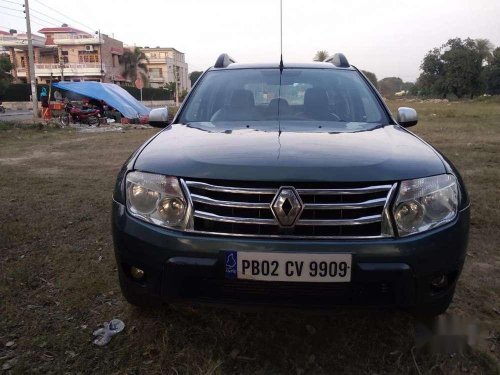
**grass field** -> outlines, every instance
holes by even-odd
[[[370,374],[490,374],[499,372],[500,337],[500,99],[490,99],[485,101],[452,103],[389,102],[390,107],[413,106],[420,112],[420,122],[414,131],[443,152],[460,168],[470,193],[472,204],[472,221],[470,243],[465,267],[449,314],[471,322],[480,323],[487,333],[476,345],[461,353],[435,355],[415,345],[416,320],[404,313],[340,312],[330,315],[293,312],[245,312],[206,307],[195,309],[174,306],[163,309],[142,311],[129,306],[120,295],[110,233],[110,209],[113,184],[120,165],[132,151],[156,131],[152,130],[132,130],[118,133],[84,134],[70,130],[14,128],[0,123],[0,368],[12,366],[11,373],[65,373],[130,374],[267,373],[305,374],[328,373]],[[114,317],[122,319],[127,326],[108,346],[100,348],[92,344],[92,332],[98,325]]]

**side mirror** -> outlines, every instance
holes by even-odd
[[[169,123],[168,113],[168,109],[166,108],[159,108],[151,110],[151,111],[149,115],[149,123],[151,126],[158,127],[164,127],[168,125]]]
[[[410,127],[416,125],[418,121],[418,116],[416,110],[412,108],[406,107],[399,107],[398,110],[397,117],[397,121],[401,126],[406,127]]]

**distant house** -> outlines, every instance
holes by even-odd
[[[120,57],[123,53],[123,43],[104,34],[91,34],[66,25],[61,27],[45,28],[38,31],[41,35],[32,34],[32,38],[34,49],[35,75],[38,82],[43,83],[49,82],[52,74],[52,80],[77,81],[95,81],[121,83],[124,79],[121,74],[124,68],[120,66]],[[27,39],[26,34],[20,34],[13,32],[0,34],[0,47],[4,47],[8,52],[16,68],[11,72],[17,82],[29,82]]]
[[[188,65],[185,61],[185,54],[173,48],[165,48],[159,47],[153,48],[145,47],[140,50],[147,56],[149,61],[147,65],[150,85],[152,87],[161,87],[168,83],[177,81],[178,85],[180,91],[191,89],[191,83],[188,77]]]

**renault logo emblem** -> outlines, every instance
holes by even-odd
[[[292,187],[281,187],[274,198],[271,204],[271,209],[280,226],[285,227],[293,227],[300,216],[304,206],[301,199],[296,190]]]

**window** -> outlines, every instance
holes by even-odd
[[[64,63],[68,63],[68,51],[61,51],[61,56]]]
[[[349,70],[325,69],[285,69],[281,76],[279,69],[234,69],[236,70],[211,71],[206,74],[187,103],[180,117],[181,122],[190,122],[267,121],[297,121],[305,124],[309,123],[328,122],[341,131],[354,131],[370,129],[378,125],[388,123],[388,118],[374,94],[357,71]]]
[[[163,76],[162,68],[150,68],[149,71],[150,78],[162,78]]]
[[[99,56],[97,51],[80,51],[78,52],[79,58],[79,62],[82,63],[98,63],[99,61]]]

